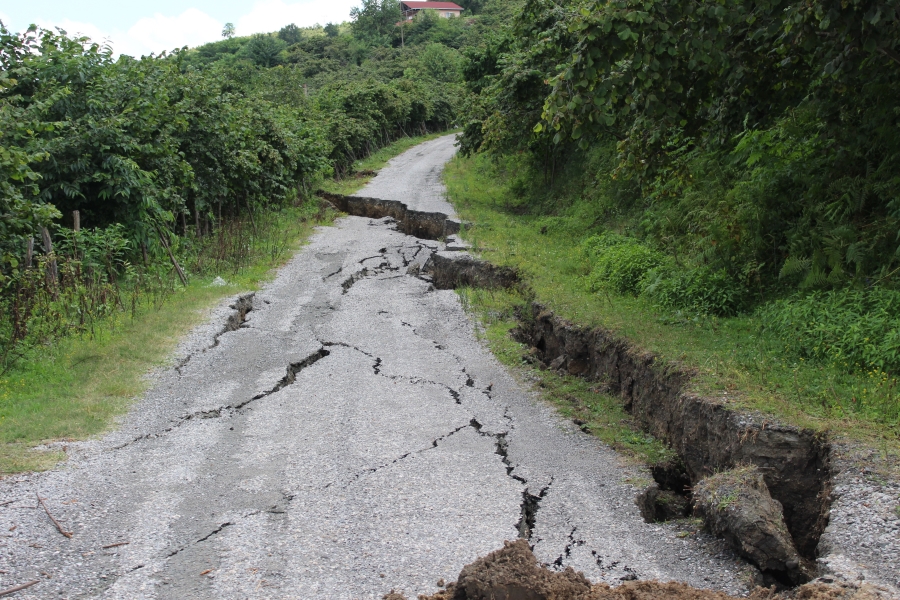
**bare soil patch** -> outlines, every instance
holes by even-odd
[[[716,591],[698,589],[682,583],[650,581],[630,581],[614,588],[604,584],[592,584],[580,573],[568,568],[563,571],[553,571],[540,565],[525,539],[506,543],[505,547],[477,560],[463,568],[456,583],[448,583],[445,589],[431,596],[420,595],[417,600],[688,600],[729,600],[735,597]],[[777,593],[773,589],[758,588],[749,596],[749,600],[871,600],[885,597],[876,588],[843,584],[809,583],[789,592]],[[394,591],[384,596],[384,600],[406,600],[405,596]]]

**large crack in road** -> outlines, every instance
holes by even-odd
[[[615,583],[640,577],[673,580],[735,593],[746,589],[748,568],[720,543],[701,534],[684,535],[677,525],[644,524],[634,503],[636,471],[613,452],[540,403],[498,363],[480,343],[454,292],[437,290],[420,271],[430,256],[447,245],[401,234],[392,220],[348,217],[320,231],[263,291],[227,302],[182,345],[176,367],[157,374],[152,390],[134,406],[117,429],[100,440],[68,445],[69,463],[49,473],[19,476],[0,482],[0,501],[14,501],[0,509],[0,587],[38,578],[40,583],[19,593],[18,598],[273,598],[332,599],[379,598],[392,588],[410,595],[435,592],[438,578],[452,580],[464,565],[518,537],[526,537],[540,560],[555,568],[575,567],[593,580]],[[454,152],[452,136],[421,145],[393,161],[363,194],[406,203],[412,209],[453,214],[443,198],[439,171]],[[73,537],[64,539],[35,505],[36,490]]]

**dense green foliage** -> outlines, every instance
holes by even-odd
[[[275,33],[239,38],[227,27],[220,42],[144,58],[114,57],[111,49],[88,40],[34,27],[18,35],[0,26],[0,312],[0,371],[8,365],[11,349],[27,339],[40,343],[69,331],[85,331],[111,311],[125,310],[139,298],[163,292],[197,272],[211,273],[243,262],[248,246],[265,244],[267,214],[309,201],[322,178],[349,174],[355,162],[399,138],[449,128],[465,100],[461,49],[484,34],[478,20],[440,19],[430,10],[400,28],[398,4],[392,0],[367,0],[351,14],[355,22],[304,29],[290,23]],[[82,228],[74,232],[76,210]],[[203,258],[212,251],[215,261]]]
[[[513,22],[468,51],[463,73],[474,98],[467,107],[463,152],[487,152],[500,161],[514,160],[524,170],[512,187],[523,200],[516,210],[566,220],[583,237],[592,272],[585,282],[593,290],[637,295],[668,311],[731,316],[788,296],[786,303],[822,302],[815,290],[867,295],[866,311],[887,311],[900,265],[900,1],[850,2],[771,0],[750,3],[722,0],[681,3],[670,0],[525,0]],[[899,341],[883,332],[884,345],[849,364],[877,368],[900,349]],[[866,327],[866,316],[846,311],[839,316],[847,327]],[[813,337],[799,336],[796,344],[813,344]]]

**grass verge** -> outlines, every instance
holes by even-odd
[[[547,227],[547,215],[530,214],[514,184],[515,175],[485,156],[455,158],[444,172],[450,198],[462,218],[474,224],[463,233],[480,256],[496,264],[516,267],[527,279],[534,299],[565,318],[585,326],[601,326],[676,365],[695,372],[691,392],[717,398],[734,407],[769,414],[785,422],[819,431],[830,431],[868,444],[894,463],[900,451],[900,423],[894,415],[870,408],[876,395],[883,393],[881,376],[873,373],[849,374],[823,364],[791,358],[777,340],[761,332],[759,319],[751,315],[733,318],[675,318],[639,298],[588,291],[585,280],[591,269],[580,249],[580,239],[598,231],[597,224],[574,233],[571,227],[559,228]],[[502,328],[488,334],[504,362],[521,364],[524,349],[503,348],[498,337],[503,336]],[[491,315],[502,315],[510,307],[470,302],[491,332]],[[595,410],[609,415],[603,419],[622,421],[615,405],[602,401]],[[548,394],[554,402],[560,402],[568,392],[561,389]],[[568,401],[574,409],[586,404],[587,400]],[[541,375],[542,381],[551,381],[555,376]],[[511,321],[501,327],[512,327]]]
[[[0,381],[0,475],[50,468],[65,456],[59,451],[34,450],[35,446],[51,441],[85,439],[107,430],[116,416],[122,414],[134,399],[142,394],[149,384],[147,373],[165,363],[181,336],[204,320],[209,309],[224,298],[249,289],[256,289],[274,274],[274,269],[288,260],[320,221],[303,219],[303,209],[284,209],[273,215],[270,237],[282,239],[283,252],[263,253],[239,269],[220,273],[228,280],[225,286],[210,286],[217,273],[194,277],[187,286],[139,311],[135,317],[120,313],[106,319],[92,336],[72,336],[34,350]]]
[[[527,368],[526,374],[536,385],[542,396],[547,400],[565,417],[572,420],[584,430],[626,455],[651,464],[661,463],[674,458],[675,454],[661,442],[637,429],[631,417],[623,408],[620,400],[602,391],[596,384],[574,376],[564,376],[548,370],[539,371],[527,361],[528,348],[513,339],[511,332],[517,325],[516,312],[528,309],[529,299],[515,291],[463,288],[458,291],[464,309],[476,316],[481,327],[478,332],[496,357],[504,364],[513,368]]]

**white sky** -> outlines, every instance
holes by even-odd
[[[45,27],[61,27],[71,35],[86,35],[97,41],[108,41],[116,54],[142,55],[185,46],[194,46],[222,39],[221,32],[226,22],[234,22],[238,36],[275,31],[292,22],[301,27],[330,22],[340,23],[348,20],[351,8],[360,4],[360,0],[258,0],[254,2],[235,0],[156,0],[152,3],[70,0],[33,0],[19,3],[0,6],[0,18],[11,31],[22,31],[32,23]]]

